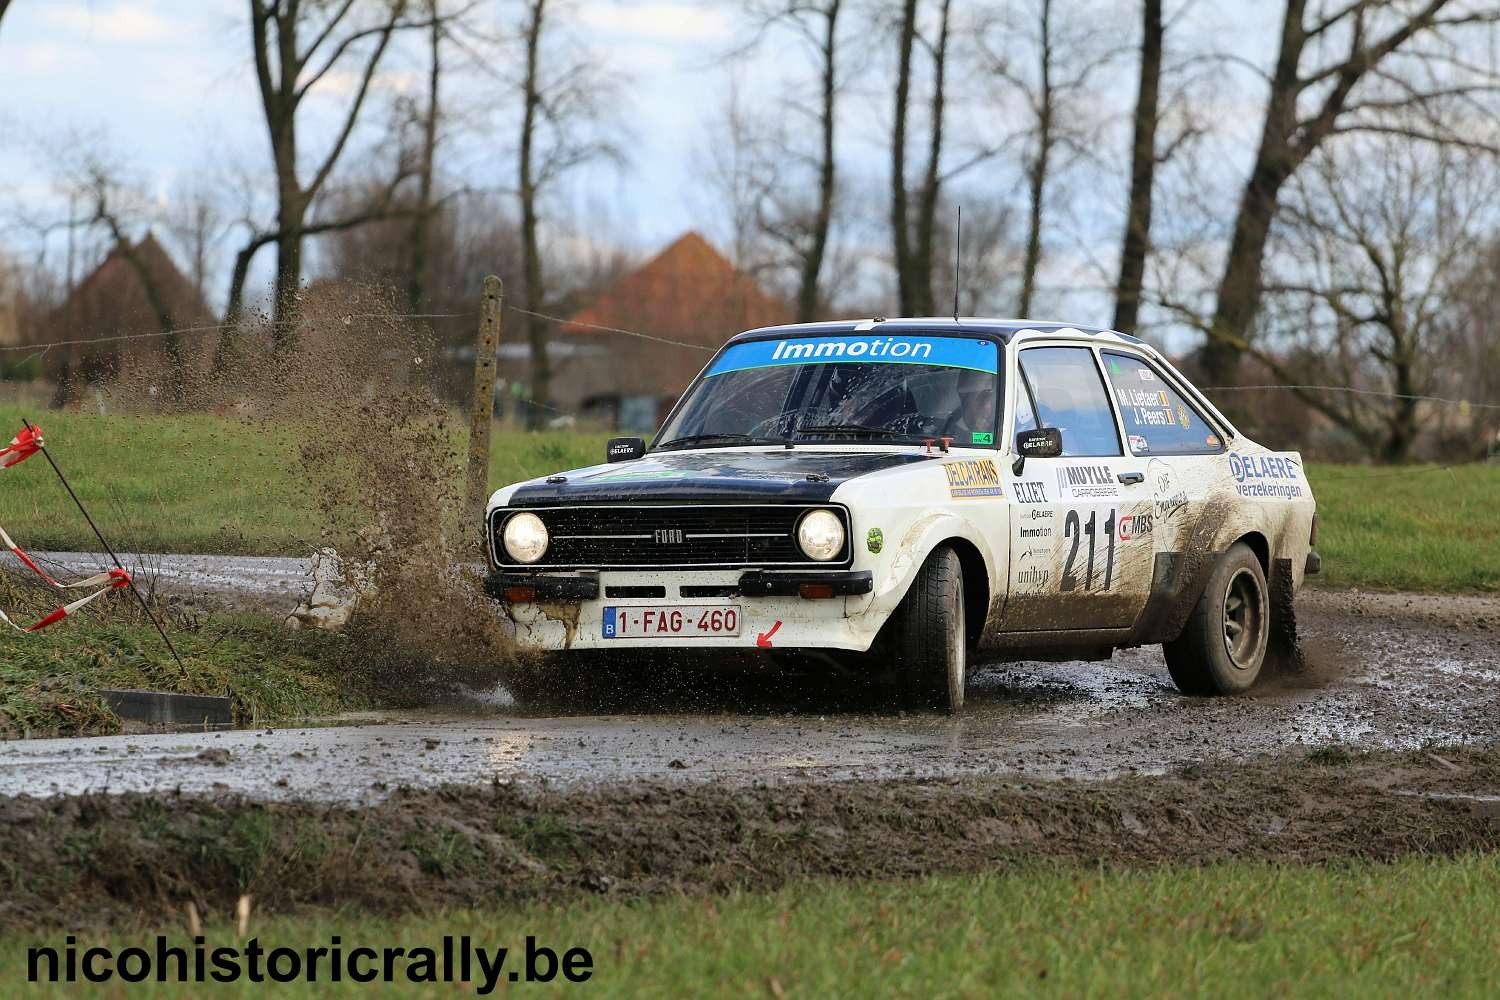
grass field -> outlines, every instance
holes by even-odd
[[[136,551],[305,555],[321,542],[317,503],[285,442],[261,437],[247,424],[209,415],[172,417],[118,416],[49,411],[35,416],[47,430],[55,456],[119,547]],[[1320,543],[1326,571],[1316,582],[1324,586],[1441,591],[1500,591],[1500,466],[1373,468],[1313,465],[1309,472],[1320,509]],[[45,465],[36,459],[0,477],[0,523],[25,547],[40,549],[92,549],[98,547]],[[493,443],[490,472],[492,486],[600,461],[607,434],[571,433],[500,433]],[[0,428],[19,427],[22,410],[0,406]]]
[[[337,934],[343,947],[441,947],[441,935],[470,935],[479,947],[510,947],[496,995],[721,996],[811,997],[1048,995],[1053,996],[1485,996],[1500,976],[1500,858],[1484,856],[1315,867],[1234,864],[1201,868],[1102,871],[1062,867],[890,883],[802,883],[775,893],[464,912],[383,921],[353,914],[249,922],[262,948],[325,946]],[[526,935],[560,954],[579,946],[591,953],[593,972],[587,984],[506,982],[509,969],[524,973]],[[45,986],[25,986],[27,937],[13,934],[0,943],[0,981],[7,996],[40,994]],[[323,982],[279,989],[309,995],[448,995],[454,988],[438,985],[365,986]],[[78,947],[152,945],[146,934],[79,935]],[[209,948],[236,943],[231,926],[221,914],[206,929]],[[214,995],[259,997],[268,986],[244,983],[214,987]],[[190,985],[163,992],[186,997],[202,991]],[[191,943],[177,927],[168,931],[179,945]],[[62,934],[38,942],[60,947]]]

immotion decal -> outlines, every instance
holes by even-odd
[[[994,341],[940,336],[839,336],[753,341],[737,344],[725,350],[713,364],[705,378],[741,370],[789,365],[822,364],[838,361],[933,365],[996,373],[999,354]]]

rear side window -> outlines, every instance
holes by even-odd
[[[1063,457],[1117,456],[1121,454],[1120,442],[1109,400],[1091,350],[1085,347],[1038,347],[1020,352],[1019,363],[1025,383],[1021,391],[1029,391],[1032,413],[1029,418],[1033,427],[1053,427],[1062,431]],[[1021,421],[1028,419],[1018,397],[1017,432],[1031,428]]]
[[[1223,444],[1217,433],[1200,412],[1169,386],[1157,371],[1141,358],[1110,352],[1102,352],[1105,369],[1120,410],[1132,455],[1182,455],[1215,454],[1223,451]]]

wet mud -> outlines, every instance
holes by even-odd
[[[1239,764],[1197,765],[1162,776],[1086,781],[962,778],[742,786],[651,781],[560,788],[512,783],[397,792],[369,809],[311,803],[267,803],[234,797],[146,795],[0,799],[0,820],[7,832],[7,891],[0,895],[0,928],[179,925],[189,901],[209,920],[226,920],[242,893],[252,896],[258,914],[317,911],[395,913],[608,895],[623,898],[768,889],[806,877],[894,878],[1062,863],[1137,866],[1255,860],[1309,862],[1492,850],[1500,845],[1500,755],[1495,750],[1444,749],[1359,755],[1321,750]],[[211,754],[182,767],[214,769],[223,761]]]
[[[1299,599],[1299,629],[1308,667],[1267,677],[1248,696],[1192,699],[1175,691],[1156,646],[1126,651],[1100,662],[998,664],[981,667],[970,679],[967,710],[960,718],[894,714],[884,708],[884,692],[862,676],[813,661],[793,670],[759,658],[717,665],[656,659],[619,663],[584,657],[569,676],[553,679],[550,703],[523,711],[501,688],[461,706],[331,727],[28,741],[0,745],[0,795],[51,795],[162,790],[329,802],[379,802],[399,787],[484,786],[495,780],[593,786],[658,779],[677,784],[798,784],[867,779],[995,776],[1099,778],[1242,760],[1296,748],[1413,749],[1431,745],[1490,746],[1500,731],[1500,598],[1304,592]],[[199,757],[206,750],[223,751],[209,764]]]

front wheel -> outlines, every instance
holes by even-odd
[[[887,626],[892,631],[894,664],[904,704],[913,708],[957,714],[964,705],[966,673],[966,625],[962,570],[958,556],[951,548],[943,547],[932,552]]]
[[[1166,662],[1175,684],[1184,694],[1203,695],[1237,694],[1251,689],[1263,668],[1268,645],[1270,610],[1266,580],[1259,559],[1247,545],[1237,542],[1219,560],[1180,637],[1163,645]]]

